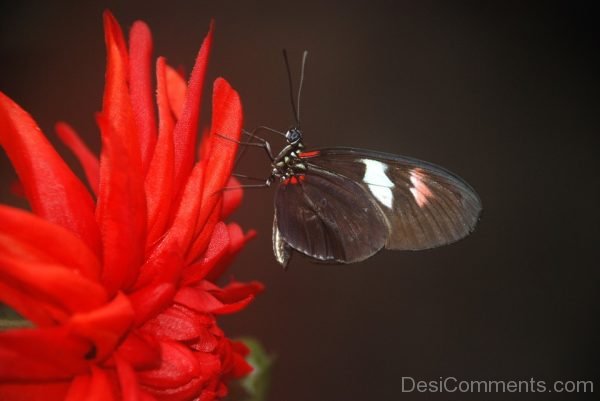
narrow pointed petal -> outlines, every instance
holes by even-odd
[[[41,307],[37,301],[29,296],[29,294],[4,283],[0,281],[0,302],[2,302],[20,314],[24,318],[38,327],[43,327],[54,326],[58,320],[66,320],[66,316],[60,309],[56,308],[49,310],[45,307]]]
[[[206,174],[202,198],[200,213],[196,221],[195,230],[196,236],[187,256],[188,261],[193,261],[206,249],[215,225],[221,216],[223,193],[222,189],[230,178],[238,143],[224,139],[218,135],[223,135],[238,141],[241,134],[242,120],[242,111],[239,96],[224,79],[219,78],[215,82],[213,94],[213,114],[211,130],[211,135],[204,140],[209,142],[210,151],[206,160],[203,160],[209,168]]]
[[[145,246],[146,218],[146,209],[143,179],[141,172],[132,166],[130,155],[120,136],[103,116],[98,116],[98,123],[102,132],[103,149],[101,157],[101,173],[100,192],[98,200],[97,217],[103,239],[104,250],[102,279],[109,292],[113,294],[120,289],[125,289],[132,285],[136,279],[139,268],[143,262]]]
[[[177,193],[182,189],[186,178],[189,174],[193,165],[196,148],[196,139],[200,114],[202,90],[212,43],[214,24],[211,22],[208,34],[204,40],[198,55],[187,87],[185,103],[183,109],[175,127],[174,132],[175,166],[175,189]]]
[[[159,134],[157,142],[145,181],[145,189],[147,198],[148,216],[148,233],[145,248],[150,249],[164,233],[169,219],[172,214],[173,187],[174,173],[174,157],[173,132],[174,122],[168,101],[165,72],[166,64],[164,58],[158,58],[157,63],[157,101],[159,117]]]
[[[48,313],[62,312],[65,317],[72,313],[88,311],[106,302],[106,292],[102,286],[81,276],[78,272],[61,265],[20,260],[5,254],[0,254],[0,281],[16,289],[20,289],[19,293],[30,298],[32,303],[36,302],[40,308],[48,308]],[[11,299],[2,299],[8,294],[0,294],[0,300],[11,303]]]
[[[217,78],[214,83],[213,92],[213,110],[212,121],[209,140],[211,141],[210,154],[208,158],[211,168],[210,175],[212,178],[206,182],[207,186],[214,190],[221,189],[230,177],[233,164],[238,147],[236,143],[240,138],[243,121],[242,107],[239,95],[224,78]],[[222,138],[222,135],[230,139],[230,140]]]
[[[202,200],[202,211],[196,224],[197,230],[203,228],[209,216],[222,196],[222,189],[230,178],[237,149],[237,142],[241,134],[243,119],[241,102],[238,94],[223,78],[219,78],[214,82],[213,99],[213,111],[210,140],[210,153],[206,164],[211,167],[205,178],[205,187]],[[233,140],[226,140],[220,136],[225,136]]]
[[[97,257],[83,241],[69,230],[20,209],[0,205],[0,252],[6,255],[11,255],[25,261],[26,260],[59,264],[78,272],[84,277],[96,281],[100,274],[100,263]]]
[[[103,257],[104,270],[102,279],[110,294],[115,294],[118,290],[128,288],[135,280],[144,255],[146,228],[146,209],[139,134],[135,123],[128,86],[129,62],[124,38],[120,27],[110,12],[104,12],[105,37],[107,56],[107,70],[102,113],[98,120],[102,136],[103,147],[101,156],[99,193],[96,213],[102,236],[104,248]]]
[[[10,261],[8,265],[2,266],[0,270],[15,268],[14,262],[38,264],[42,269],[47,265],[59,265],[67,271],[71,271],[78,282],[84,278],[89,279],[92,283],[96,283],[100,274],[100,265],[98,260],[84,242],[68,230],[22,210],[0,205],[0,249],[1,259]],[[43,271],[40,275],[33,270],[31,275],[16,277],[13,273],[8,282],[0,282],[0,300],[17,310],[20,314],[38,325],[45,326],[65,318],[66,314],[63,307],[64,302],[47,302],[41,308],[35,292],[45,301],[49,301],[47,292],[38,293],[22,285],[28,285],[30,281],[38,282],[49,272]],[[51,289],[55,284],[49,283]],[[22,284],[15,286],[16,281]],[[23,270],[15,273],[25,273]],[[27,270],[32,266],[26,265]],[[104,300],[103,296],[98,302]],[[0,272],[0,276],[6,277]]]
[[[119,136],[124,145],[131,163],[130,168],[141,172],[140,139],[133,113],[128,83],[129,77],[129,64],[128,55],[122,31],[118,23],[110,12],[105,11],[103,15],[104,19],[105,40],[107,56],[106,74],[102,113],[115,130],[114,134]]]
[[[97,196],[98,192],[99,178],[99,162],[97,156],[91,152],[87,146],[81,139],[74,129],[69,124],[62,122],[60,122],[55,125],[55,131],[60,139],[73,153],[77,158],[82,166],[88,182],[93,193]]]
[[[14,167],[23,185],[28,199],[34,212],[49,221],[69,229],[86,243],[95,254],[100,255],[100,238],[98,228],[94,216],[94,202],[89,192],[81,182],[68,167],[43,135],[31,117],[13,101],[0,92],[0,144],[4,148]]]
[[[135,21],[130,32],[130,44],[129,83],[132,107],[135,121],[139,135],[142,163],[145,171],[147,171],[155,145],[157,136],[156,127],[156,117],[154,108],[152,83],[151,62],[153,47],[151,32],[147,25],[141,21]]]

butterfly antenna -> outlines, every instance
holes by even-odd
[[[284,48],[283,50],[283,54],[286,66],[286,67],[288,78],[289,87],[290,99],[293,111],[297,126],[299,127],[300,123],[299,120],[298,113],[294,99],[294,95],[293,84],[292,80],[291,71],[288,59],[287,52]]]
[[[303,53],[303,55],[301,69],[300,81],[299,86],[297,98],[297,112],[296,114],[297,118],[298,128],[300,128],[300,106],[301,94],[303,86],[304,79],[305,73],[306,59],[307,61],[308,52],[306,49]]]

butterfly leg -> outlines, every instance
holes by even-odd
[[[233,176],[237,178],[240,178],[257,181],[266,182],[268,181],[269,177],[265,178],[256,177],[238,173],[232,173],[232,177]]]
[[[249,141],[239,141],[228,137],[218,133],[215,133],[215,135],[222,138],[236,143],[242,146],[249,146],[263,148],[266,152],[271,161],[275,160],[274,159],[269,142],[266,141],[258,143]],[[241,152],[240,155],[237,160],[239,160],[241,156]]]

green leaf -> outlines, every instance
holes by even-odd
[[[262,346],[256,339],[250,338],[242,338],[238,340],[241,341],[250,349],[250,353],[247,358],[248,362],[254,369],[247,377],[241,380],[241,385],[246,392],[248,396],[244,401],[266,401],[270,384],[271,369],[274,361],[274,357],[268,354]]]

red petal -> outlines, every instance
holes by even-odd
[[[68,381],[61,382],[37,383],[0,383],[0,400],[21,401],[43,400],[46,401],[64,401],[70,382]]]
[[[85,372],[89,364],[85,357],[90,352],[92,344],[84,339],[75,337],[63,327],[14,330],[0,332],[0,383],[8,381],[43,380],[55,380],[68,379],[75,374]]]
[[[154,251],[142,267],[136,283],[134,287],[136,291],[144,287],[151,286],[155,286],[163,284],[176,284],[178,281],[183,262],[180,252],[175,246],[169,246],[165,243],[161,243]]]
[[[70,387],[65,401],[77,401],[84,398],[89,393],[89,389],[91,381],[91,377],[87,374],[83,374],[76,377],[73,381]]]
[[[249,355],[251,350],[248,347],[243,341],[230,341],[233,349],[237,353],[245,357]]]
[[[97,258],[83,241],[67,229],[49,222],[25,211],[0,204],[0,250],[7,255],[12,255],[19,258],[23,261],[32,261],[56,263],[79,272],[82,276],[95,281],[99,279],[100,269],[100,264]]]
[[[167,306],[171,304],[176,291],[175,285],[171,283],[164,283],[162,284],[146,286],[130,295],[130,299],[134,310],[135,310],[135,324],[139,325],[155,315]],[[166,268],[170,268],[168,265]]]
[[[139,379],[142,384],[151,388],[158,389],[174,389],[180,386],[183,386],[193,381],[200,385],[202,384],[196,379],[203,375],[202,367],[198,362],[192,351],[186,346],[174,341],[163,341],[160,345],[162,360],[161,366],[157,369],[137,372]]]
[[[175,302],[201,313],[209,313],[216,309],[220,309],[224,304],[207,292],[193,287],[184,287],[175,295]]]
[[[216,281],[226,270],[231,264],[233,260],[247,242],[256,236],[256,231],[251,230],[244,234],[240,226],[234,223],[230,223],[227,227],[229,232],[230,244],[227,255],[219,260],[218,264],[210,271],[206,278],[211,281]]]
[[[105,37],[107,52],[107,71],[102,114],[98,119],[102,135],[103,145],[100,170],[100,190],[98,201],[97,216],[102,235],[104,248],[103,261],[105,269],[103,273],[103,281],[111,294],[132,284],[144,257],[146,212],[143,176],[140,153],[140,143],[133,115],[128,89],[128,62],[124,39],[120,27],[112,15],[107,10],[104,14]]]
[[[118,350],[118,355],[128,362],[131,365],[137,369],[142,370],[155,369],[160,365],[161,357],[160,351],[158,347],[158,343],[154,337],[141,335],[139,331],[134,331],[129,334],[120,346]]]
[[[144,398],[137,379],[136,373],[130,364],[122,358],[117,355],[115,357],[117,372],[121,393],[121,401],[140,401]]]
[[[7,285],[19,290],[23,297],[27,296],[31,299],[31,303],[37,302],[40,308],[47,308],[51,311],[62,311],[62,319],[74,312],[81,312],[90,310],[103,304],[106,299],[106,292],[102,286],[81,276],[78,272],[57,264],[26,261],[0,253],[0,281]],[[60,316],[53,316],[61,321]],[[11,303],[10,299],[2,300]],[[2,293],[0,300],[6,295]]]
[[[99,368],[92,366],[91,370],[91,374],[82,375],[75,378],[70,388],[65,401],[119,401],[118,395],[118,390],[115,379],[111,374]]]
[[[101,360],[111,354],[132,324],[134,315],[131,305],[127,297],[119,293],[112,302],[100,308],[88,313],[74,315],[69,322],[68,326],[72,333],[90,340],[96,346],[96,354],[94,359]]]
[[[244,299],[251,295],[255,295],[263,291],[264,291],[264,285],[257,281],[253,281],[248,283],[232,282],[224,287],[220,291],[215,294],[220,300],[226,303],[230,303],[240,301],[238,300]]]
[[[234,351],[231,353],[233,354],[232,369],[229,374],[232,377],[236,379],[241,378],[247,375],[253,371],[253,367],[247,362],[243,354],[238,353]]]
[[[187,86],[184,78],[180,72],[167,65],[166,68],[166,87],[168,91],[168,98],[170,109],[177,119],[180,118],[184,105],[186,96]]]
[[[209,157],[209,162],[210,170],[209,174],[212,179],[207,181],[207,187],[216,190],[220,190],[230,176],[233,163],[237,150],[237,145],[235,142],[240,138],[243,121],[242,108],[240,99],[238,93],[231,87],[227,81],[222,78],[218,78],[214,83],[213,98],[213,112],[211,130],[211,136],[212,144]],[[226,140],[220,136],[225,136],[233,140]],[[219,137],[213,134],[218,133]]]
[[[202,197],[203,185],[203,181],[205,174],[202,162],[196,164],[193,169],[186,184],[172,225],[163,241],[169,247],[175,247],[184,253],[190,245],[194,232],[194,223],[198,218],[198,214],[201,213],[201,202],[198,200]]]
[[[202,313],[225,314],[233,313],[241,310],[244,308],[253,300],[254,296],[252,295],[233,303],[226,304],[213,294],[207,291],[202,290],[198,288],[188,287],[184,287],[175,295],[175,302]]]
[[[147,170],[156,141],[157,134],[156,129],[156,118],[154,108],[151,69],[151,62],[153,47],[151,32],[147,25],[141,21],[135,21],[130,32],[130,46],[129,83],[133,113],[139,135],[142,161],[145,171]]]
[[[82,276],[96,281],[100,274],[100,262],[84,242],[67,229],[47,221],[25,211],[0,204],[0,251],[6,255],[11,255],[19,258],[23,261],[33,261],[57,263],[79,272]]]
[[[175,192],[182,188],[186,178],[192,169],[196,145],[196,138],[201,105],[202,90],[212,41],[214,24],[211,22],[209,31],[202,45],[193,68],[187,89],[185,103],[180,117],[178,120],[174,130],[175,160]]]
[[[97,225],[94,218],[94,203],[89,192],[63,161],[43,135],[35,123],[27,113],[2,93],[0,93],[0,141],[17,172],[22,183],[32,208],[35,213],[48,220],[72,231],[85,242],[96,254],[100,255],[100,239]]]
[[[207,221],[205,221],[199,233],[197,233],[192,245],[187,252],[186,259],[187,265],[197,261],[198,258],[205,252],[214,233],[215,225],[219,222],[220,216],[220,203],[213,205],[213,211],[209,215]]]
[[[60,122],[55,125],[55,131],[60,139],[76,156],[83,168],[88,182],[94,194],[98,195],[99,175],[99,162],[97,156],[91,152],[87,146],[71,126],[64,122]]]
[[[197,263],[187,266],[183,272],[182,285],[188,285],[198,281],[206,277],[206,276],[226,253],[228,251],[230,243],[229,232],[226,225],[222,222],[218,222],[214,228],[210,242],[206,251],[202,257]]]
[[[223,204],[221,214],[221,219],[226,219],[234,210],[238,208],[242,201],[243,197],[243,191],[238,180],[234,177],[230,177],[226,184],[226,187],[236,189],[229,189],[223,192]]]
[[[0,282],[0,301],[6,304],[16,311],[22,316],[38,327],[51,326],[55,325],[57,321],[66,319],[67,315],[59,308],[54,307],[50,309],[46,304],[42,308],[35,298],[33,298],[27,293],[22,292],[20,289],[16,289],[9,285]]]
[[[107,53],[106,80],[104,92],[102,113],[116,131],[114,135],[118,135],[128,153],[131,164],[130,169],[141,169],[140,141],[133,113],[128,84],[129,74],[129,63],[127,51],[122,31],[118,23],[109,11],[105,11],[103,15],[104,19],[105,40]]]
[[[214,207],[220,200],[223,188],[230,177],[237,148],[237,141],[241,135],[242,123],[242,110],[239,96],[224,79],[220,78],[215,81],[213,96],[213,114],[212,119],[210,152],[207,162],[207,167],[202,202],[202,209],[196,225],[196,232],[201,231]],[[214,133],[233,139],[234,141],[224,139]]]
[[[176,304],[161,313],[155,318],[149,321],[143,326],[142,330],[147,333],[152,333],[157,339],[169,339],[179,341],[184,341],[191,340],[198,337],[202,332],[202,326],[201,321],[197,318],[197,314],[191,310],[182,306]]]
[[[101,129],[103,144],[101,160],[101,173],[100,192],[98,200],[97,216],[103,239],[104,250],[103,259],[104,270],[102,279],[109,292],[113,294],[120,289],[126,289],[135,281],[139,269],[143,261],[145,248],[146,212],[143,177],[139,169],[135,168],[122,141],[122,136],[119,136],[103,117],[99,115],[98,122]]]
[[[217,286],[209,281],[201,281],[195,289],[205,291],[215,297],[218,301],[223,303],[227,307],[231,306],[233,309],[226,309],[227,312],[219,310],[217,313],[230,313],[235,310],[236,311],[248,304],[254,296],[264,290],[264,285],[256,280],[248,283],[232,282],[223,288]],[[240,308],[235,305],[241,304]]]
[[[157,99],[159,115],[159,137],[145,181],[145,185],[147,197],[148,217],[148,233],[146,247],[150,249],[164,233],[169,219],[172,214],[172,208],[174,168],[173,127],[174,123],[168,103],[165,73],[165,59],[160,57],[157,61]]]

